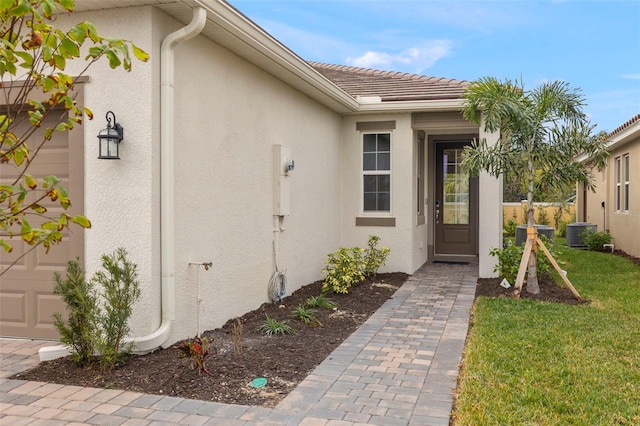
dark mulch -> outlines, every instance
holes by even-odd
[[[586,300],[578,300],[567,287],[558,285],[551,275],[545,273],[538,275],[538,281],[540,290],[540,294],[532,294],[526,291],[526,282],[520,295],[520,299],[528,299],[541,301],[562,303],[569,304],[586,304],[590,302]],[[495,297],[514,297],[514,287],[507,289],[500,285],[502,280],[498,278],[480,278],[477,283],[476,292],[476,297],[480,296]]]
[[[267,303],[241,317],[243,328],[241,354],[234,350],[232,327],[236,320],[231,320],[221,328],[203,333],[212,342],[218,354],[207,358],[206,365],[211,375],[199,374],[190,368],[189,360],[179,358],[178,344],[146,355],[130,357],[127,363],[106,374],[101,373],[97,368],[80,368],[68,358],[43,362],[33,369],[13,376],[17,379],[102,388],[121,389],[138,392],[236,404],[274,406],[280,401],[339,345],[377,310],[407,279],[408,275],[401,273],[388,273],[356,285],[347,295],[337,294],[329,295],[340,305],[337,310],[318,309],[316,315],[322,326],[310,326],[290,317],[291,310],[310,296],[320,295],[322,285],[320,281],[305,286],[284,299],[281,306]],[[265,322],[266,315],[279,320],[287,320],[298,332],[293,335],[266,337],[256,329]],[[249,385],[257,377],[267,378],[267,385],[257,389]]]
[[[526,282],[521,293],[519,298],[571,304],[585,304],[590,302],[586,300],[579,301],[564,284],[558,285],[551,275],[544,273],[539,276],[539,281],[540,293],[536,295],[531,294],[526,291]],[[476,297],[480,296],[495,297],[513,297],[513,287],[506,289],[500,285],[501,279],[496,278],[484,279],[478,279],[476,290]],[[613,252],[605,252],[617,256],[623,257],[640,266],[640,258],[631,255],[621,250],[616,250]]]

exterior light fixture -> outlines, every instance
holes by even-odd
[[[123,138],[123,129],[121,125],[117,123],[115,115],[112,111],[108,111],[106,115],[107,125],[106,129],[101,130],[98,135],[99,143],[99,159],[120,159],[119,154],[119,144]]]

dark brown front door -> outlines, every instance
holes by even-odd
[[[477,255],[478,215],[478,178],[472,178],[461,166],[462,154],[464,146],[470,144],[470,141],[451,142],[436,142],[436,190],[434,210],[435,238],[435,255]]]

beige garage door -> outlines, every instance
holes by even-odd
[[[0,278],[0,336],[58,339],[58,334],[53,325],[53,312],[64,312],[65,307],[59,296],[53,294],[55,270],[64,273],[67,261],[79,257],[82,265],[84,252],[84,230],[78,226],[72,226],[65,234],[61,244],[53,246],[47,255],[43,247],[39,247],[29,253]],[[55,132],[54,138],[45,144],[28,170],[34,176],[41,177],[53,174],[60,179],[67,190],[72,202],[70,214],[83,214],[84,170],[82,132],[81,128],[77,128],[70,132]],[[15,238],[11,241],[14,249],[9,255],[0,249],[0,265],[6,267],[31,248]],[[0,166],[0,182],[12,182],[17,173],[8,165],[4,164]],[[55,113],[43,127],[53,127],[60,119],[60,114]],[[63,210],[51,203],[45,207],[55,216]],[[43,131],[42,127],[40,133],[33,136],[35,140],[41,140]],[[29,220],[33,227],[39,222],[34,218]]]

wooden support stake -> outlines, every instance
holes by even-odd
[[[583,299],[576,290],[566,276],[556,261],[540,239],[538,237],[537,242],[542,249],[546,256],[559,274],[567,286],[574,295],[578,300],[582,301]]]
[[[532,252],[533,244],[535,240],[530,238],[527,238],[524,249],[519,268],[515,284],[514,297],[519,298],[522,288],[525,276],[527,269],[529,258]]]

